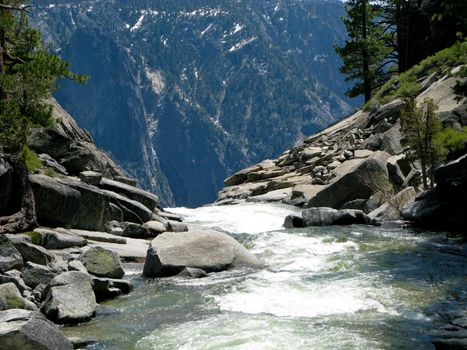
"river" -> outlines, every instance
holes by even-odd
[[[301,229],[282,229],[285,216],[299,210],[288,206],[268,204],[246,204],[230,206],[170,209],[175,213],[182,214],[187,222],[226,231],[250,249],[267,266],[260,270],[243,268],[213,274],[201,279],[186,279],[177,277],[162,279],[144,279],[140,277],[142,264],[126,264],[127,276],[135,283],[135,290],[131,294],[106,303],[100,307],[97,317],[87,324],[66,329],[67,335],[100,340],[86,349],[135,349],[139,350],[202,349],[253,349],[433,349],[429,338],[439,327],[439,315],[445,308],[465,299],[467,280],[467,245],[445,234],[367,226],[321,227]]]

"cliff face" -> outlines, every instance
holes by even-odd
[[[226,187],[218,193],[218,204],[224,204],[244,200],[254,202],[281,202],[306,208],[325,208],[304,210],[303,218],[289,218],[288,226],[301,225],[307,222],[318,224],[332,223],[334,219],[338,222],[345,215],[355,215],[345,210],[362,210],[368,217],[363,220],[353,217],[349,222],[364,222],[388,221],[406,218],[431,227],[456,230],[463,229],[465,221],[466,158],[465,151],[458,154],[459,159],[448,162],[435,172],[436,188],[416,196],[421,190],[420,171],[418,163],[411,163],[405,156],[400,127],[400,111],[405,102],[398,98],[386,104],[374,106],[367,111],[359,111],[318,133],[303,139],[301,144],[285,151],[279,158],[264,161],[234,174],[225,180]],[[438,71],[421,79],[421,89],[416,99],[418,103],[430,97],[438,107],[437,114],[446,127],[461,128],[467,125],[467,100],[456,101],[453,88],[458,79],[447,71]],[[337,213],[326,207],[345,211]]]
[[[345,84],[338,70],[340,63],[331,45],[343,41],[345,32],[339,18],[344,13],[341,1],[308,0],[304,1],[249,1],[204,0],[199,2],[175,1],[116,1],[110,2],[33,1],[37,6],[35,21],[44,33],[45,37],[64,59],[71,61],[75,70],[93,77],[85,86],[74,86],[65,82],[56,97],[76,118],[79,124],[90,131],[99,146],[110,152],[128,172],[139,179],[142,185],[158,192],[164,203],[193,206],[212,201],[224,178],[239,169],[262,159],[275,156],[283,149],[292,145],[303,136],[323,128],[349,112],[351,108],[343,95]]]

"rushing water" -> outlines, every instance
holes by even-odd
[[[238,269],[212,274],[202,279],[171,278],[148,280],[139,277],[142,265],[127,265],[136,288],[130,295],[108,302],[93,321],[84,325],[67,329],[67,335],[100,339],[88,349],[255,349],[431,349],[430,335],[437,326],[435,316],[451,301],[465,293],[467,268],[467,246],[456,239],[440,234],[363,226],[313,228],[286,230],[282,228],[284,217],[296,210],[290,207],[266,204],[242,204],[222,207],[204,207],[196,209],[175,208],[173,212],[184,215],[187,222],[224,230],[248,247],[268,266],[262,270]]]

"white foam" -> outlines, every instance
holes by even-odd
[[[282,229],[285,217],[298,211],[291,207],[246,203],[237,205],[225,206],[214,206],[202,207],[194,209],[185,208],[183,207],[166,209],[170,212],[185,216],[185,222],[192,223],[198,223],[208,227],[215,228],[217,227],[232,233],[244,233],[255,234],[263,232],[268,232]]]

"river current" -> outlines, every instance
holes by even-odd
[[[298,210],[290,206],[246,203],[231,206],[203,207],[195,209],[177,208],[169,210],[184,216],[186,222],[225,231],[249,248],[267,267],[259,270],[241,268],[213,274],[201,279],[189,279],[177,277],[161,279],[145,279],[141,278],[142,264],[126,264],[127,276],[135,283],[135,290],[131,294],[106,303],[100,307],[97,317],[87,324],[66,329],[67,335],[100,340],[86,349],[126,349],[149,350],[194,349],[206,350],[229,349],[433,349],[429,338],[439,327],[439,316],[447,306],[465,297],[467,284],[467,244],[445,234],[403,229],[365,226],[319,227],[300,229],[284,229],[282,225],[285,216]]]

